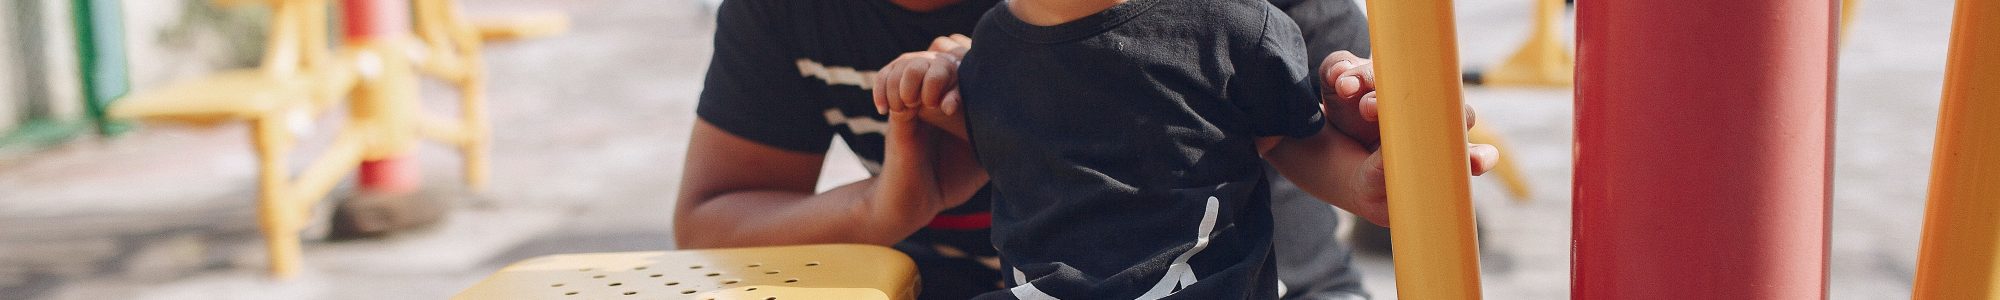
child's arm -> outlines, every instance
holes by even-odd
[[[1321,133],[1304,138],[1266,137],[1259,140],[1260,150],[1267,150],[1263,156],[1284,176],[1303,190],[1319,199],[1377,224],[1387,226],[1386,198],[1379,159],[1373,158],[1370,151],[1347,136],[1336,132],[1329,122]]]
[[[1374,150],[1379,136],[1375,107],[1378,99],[1374,90],[1374,78],[1370,61],[1342,51],[1330,55],[1320,67],[1323,110],[1327,118],[1326,127],[1318,134],[1302,138],[1269,137],[1258,139],[1258,148],[1279,172],[1304,190],[1322,200],[1383,226],[1387,226],[1386,191],[1383,167],[1379,151]],[[1490,145],[1469,145],[1468,153],[1473,175],[1483,174],[1498,161],[1498,149]],[[1468,107],[1466,125],[1469,129],[1474,120]]]

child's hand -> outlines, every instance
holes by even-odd
[[[936,38],[928,50],[906,53],[879,70],[873,86],[875,106],[879,113],[885,114],[913,109],[939,109],[946,115],[954,115],[959,108],[959,98],[956,73],[959,61],[970,47],[970,39],[961,34]]]
[[[1371,60],[1358,57],[1347,51],[1331,53],[1322,63],[1320,69],[1322,77],[1321,98],[1330,125],[1351,138],[1372,152],[1363,163],[1355,179],[1359,199],[1343,208],[1379,225],[1388,226],[1385,172],[1379,149],[1380,139],[1375,81]],[[1482,175],[1499,162],[1499,151],[1495,146],[1483,144],[1468,144],[1467,155],[1473,176]],[[1476,121],[1475,113],[1469,106],[1465,106],[1465,126],[1469,130]]]
[[[1331,54],[1322,61],[1320,71],[1322,81],[1321,92],[1321,100],[1327,115],[1327,121],[1333,124],[1335,128],[1371,149],[1376,148],[1380,141],[1379,129],[1375,121],[1375,80],[1371,60],[1359,57],[1347,51],[1338,51]]]
[[[955,115],[961,106],[957,84],[956,71],[959,59],[969,50],[971,40],[967,36],[954,34],[950,36],[936,38],[928,50],[906,53],[880,70],[873,89],[874,103],[879,113],[893,115],[897,113],[909,113],[934,126],[961,139],[967,139],[963,118]]]

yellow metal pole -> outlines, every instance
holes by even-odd
[[[1466,161],[1466,138],[1453,15],[1451,0],[1370,0],[1367,5],[1380,101],[1380,118],[1398,296],[1407,299],[1480,299],[1478,254],[1469,187],[1470,166]]]
[[[1993,85],[2000,82],[2000,56],[1992,55],[2000,52],[2000,2],[1984,0],[1959,0],[1955,13],[1929,190],[1929,198],[1915,283],[1913,299],[1989,299],[2000,298],[2000,225],[2000,90]]]
[[[297,212],[302,209],[291,197],[286,158],[292,147],[293,140],[285,126],[285,118],[274,115],[258,118],[251,122],[253,142],[257,151],[259,166],[259,195],[257,212],[260,228],[265,238],[270,272],[273,277],[284,279],[295,276],[298,272],[301,259],[299,224],[303,224]]]

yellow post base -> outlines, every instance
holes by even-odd
[[[1569,49],[1569,45],[1559,39],[1556,23],[1561,17],[1564,5],[1562,0],[1534,0],[1536,4],[1535,21],[1529,37],[1519,50],[1501,64],[1487,72],[1482,80],[1484,85],[1497,86],[1526,86],[1564,88],[1572,85],[1575,66],[1574,59]]]

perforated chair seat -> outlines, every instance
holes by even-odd
[[[722,249],[549,255],[516,262],[462,292],[453,299],[602,299],[606,298],[719,300],[728,299],[877,299],[890,300],[915,299],[917,278],[914,262],[901,252],[881,246],[840,244]]]

